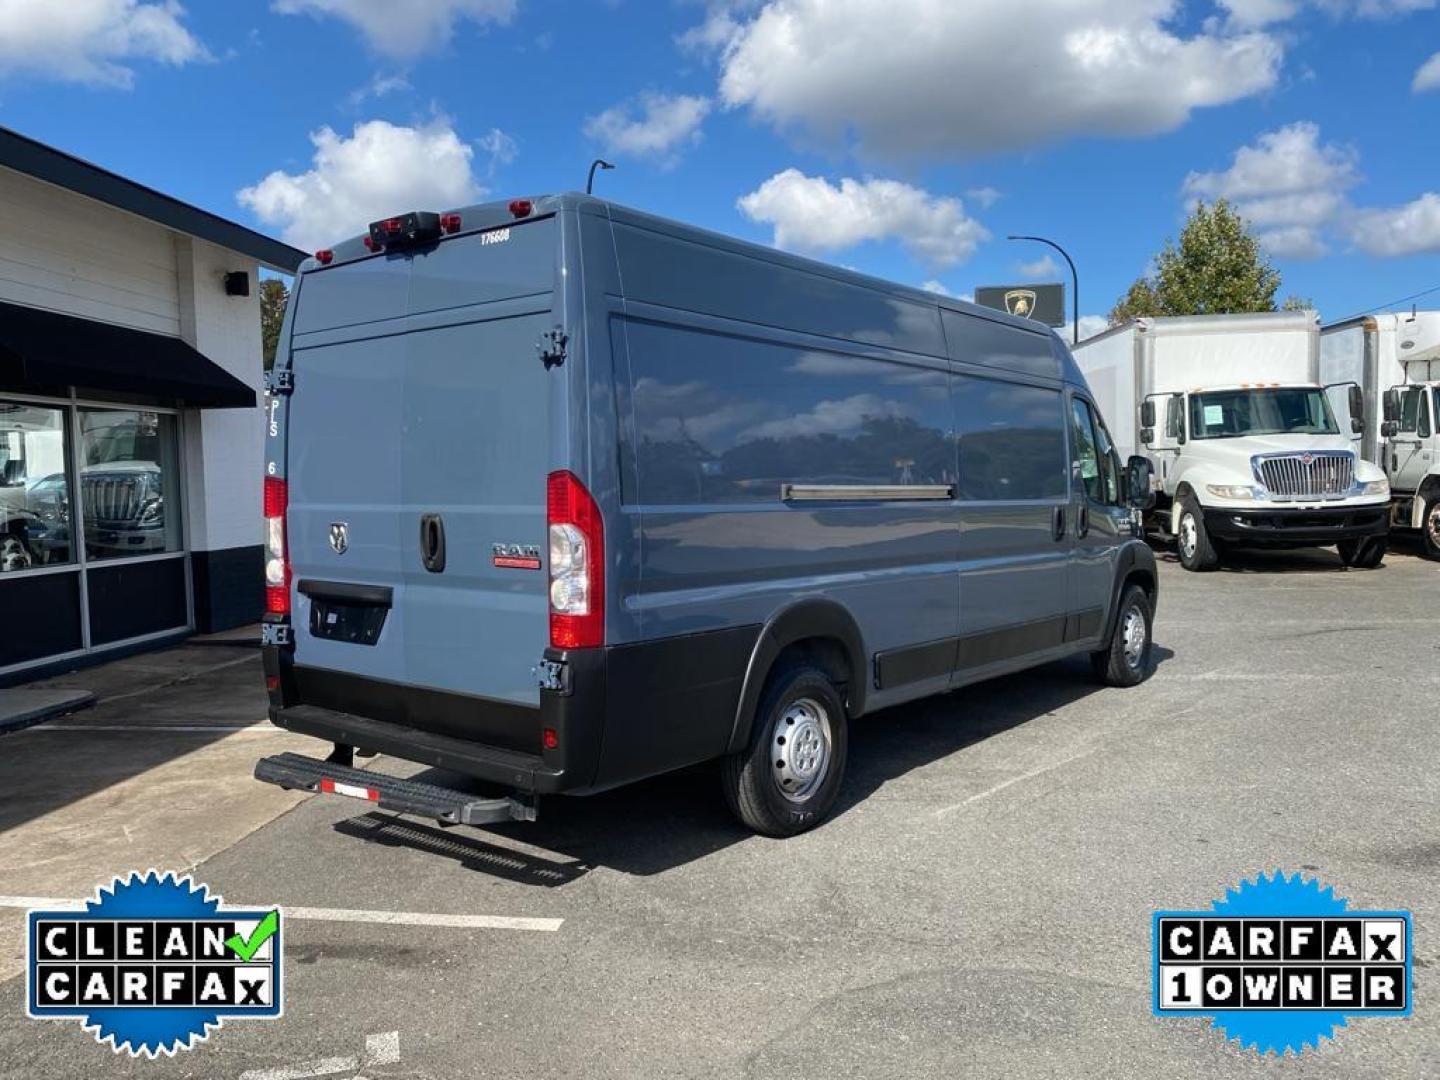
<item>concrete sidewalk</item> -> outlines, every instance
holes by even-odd
[[[313,751],[314,741],[273,728],[266,719],[266,701],[258,649],[221,649],[188,643],[169,650],[132,657],[26,686],[35,693],[92,692],[96,701],[92,709],[0,736],[0,892],[12,896],[86,897],[113,876],[135,869],[187,870],[279,816],[304,797],[253,780],[255,759],[285,750]],[[0,982],[19,973],[23,964],[23,910],[0,908]]]

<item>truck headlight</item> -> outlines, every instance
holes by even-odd
[[[1257,497],[1255,489],[1250,486],[1242,485],[1206,485],[1207,492],[1216,497],[1231,500],[1251,500]]]
[[[1358,489],[1357,496],[1375,496],[1389,498],[1390,490],[1388,480],[1383,478],[1378,480],[1363,482],[1357,485]]]

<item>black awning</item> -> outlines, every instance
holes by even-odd
[[[9,303],[0,303],[0,386],[19,391],[42,392],[72,385],[83,397],[86,392],[134,395],[192,407],[253,407],[256,402],[255,391],[178,338],[108,324]]]

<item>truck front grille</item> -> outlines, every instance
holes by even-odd
[[[1346,451],[1330,451],[1272,455],[1256,457],[1255,466],[1258,477],[1274,498],[1283,500],[1338,499],[1346,497],[1353,484],[1354,470],[1354,454]]]

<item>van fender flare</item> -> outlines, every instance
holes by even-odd
[[[1124,588],[1132,576],[1144,576],[1149,578],[1149,592],[1153,601],[1158,599],[1158,578],[1155,554],[1144,541],[1136,540],[1125,545],[1120,552],[1117,561],[1110,603],[1102,641],[1108,645],[1112,637]]]
[[[776,660],[788,646],[810,638],[826,638],[838,641],[844,650],[851,670],[851,679],[845,696],[848,714],[852,717],[862,714],[867,686],[867,668],[862,636],[854,619],[844,607],[832,600],[815,598],[799,601],[773,614],[758,635],[748,662],[726,753],[741,752],[748,744],[754,711]]]

